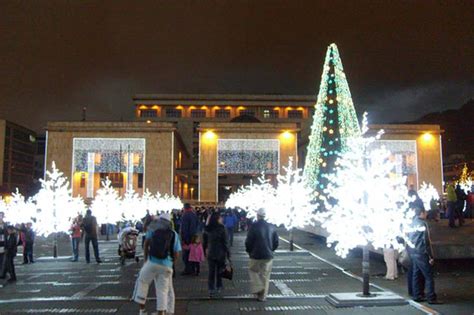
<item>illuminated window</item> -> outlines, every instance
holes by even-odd
[[[299,110],[288,110],[288,118],[293,119],[302,119],[303,117],[303,111]]]
[[[218,118],[222,118],[227,119],[225,118],[230,118],[231,112],[230,114],[230,110],[226,109],[217,109],[219,110],[215,110],[215,117]]]
[[[157,111],[153,109],[147,109],[143,110],[140,110],[140,117],[144,118],[153,117],[157,117]]]
[[[242,115],[249,116],[255,116],[255,111],[253,110],[247,109],[243,109],[239,111],[239,115],[244,116]]]
[[[182,116],[182,111],[181,109],[171,108],[166,108],[165,111],[166,117],[171,118],[181,118]]]
[[[194,118],[205,118],[206,116],[206,110],[200,109],[195,109],[191,110],[191,117]]]
[[[270,109],[264,109],[263,113],[263,117],[266,118],[274,119],[275,118],[279,118],[279,112],[278,110]]]

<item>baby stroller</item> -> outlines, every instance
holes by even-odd
[[[139,232],[135,229],[131,227],[125,227],[120,233],[118,237],[119,239],[119,246],[118,253],[120,257],[120,261],[123,266],[127,258],[134,258],[137,263],[139,262],[139,258],[136,255],[136,248]]]

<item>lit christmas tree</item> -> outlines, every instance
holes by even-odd
[[[127,189],[123,197],[120,201],[120,214],[122,215],[122,219],[129,221],[135,222],[140,220],[144,216],[145,210],[143,210],[142,205],[143,205],[140,198],[136,192],[132,189]]]
[[[77,208],[73,197],[68,180],[56,167],[53,161],[51,171],[46,170],[46,175],[44,180],[41,179],[41,189],[34,197],[38,211],[37,217],[36,228],[37,232],[42,235],[47,236],[54,233],[54,251],[53,256],[57,258],[57,236],[58,232],[65,232],[69,231],[71,219],[76,215],[73,210]]]
[[[350,91],[339,53],[336,44],[331,44],[328,48],[322,74],[320,87],[316,105],[306,158],[304,171],[304,175],[308,183],[317,193],[321,193],[326,188],[328,181],[324,175],[333,172],[338,155],[346,151],[348,147],[348,138],[360,135],[360,130]]]
[[[99,223],[106,224],[115,223],[121,220],[120,199],[117,190],[113,188],[110,180],[107,176],[106,179],[101,183],[102,187],[98,190],[94,199],[92,203],[91,208],[93,215],[95,215]]]
[[[369,274],[368,247],[371,246],[376,249],[390,248],[403,249],[403,245],[398,242],[398,237],[406,237],[407,233],[412,232],[411,225],[414,214],[409,208],[410,199],[406,185],[406,178],[402,176],[394,176],[393,171],[397,165],[390,159],[391,153],[383,147],[379,149],[372,148],[371,144],[380,137],[380,133],[375,137],[357,137],[348,139],[348,150],[342,153],[338,161],[338,166],[333,174],[327,175],[329,181],[325,193],[328,199],[337,200],[335,203],[326,202],[326,207],[329,211],[320,212],[315,215],[316,220],[322,222],[322,226],[328,233],[327,242],[329,246],[335,244],[336,253],[342,257],[346,257],[350,250],[359,246],[363,247],[363,271],[364,284],[363,296],[369,295]],[[366,117],[364,116],[363,134],[367,131]]]
[[[275,193],[275,200],[273,203],[273,208],[269,213],[269,221],[277,225],[284,225],[286,229],[290,232],[290,250],[293,250],[293,232],[294,228],[301,228],[312,223],[314,207],[311,202],[313,198],[313,190],[307,184],[302,174],[302,170],[293,168],[293,160],[290,156],[288,167],[283,167],[285,175],[277,175],[278,182]]]
[[[435,205],[439,200],[439,195],[437,191],[431,183],[427,184],[428,183],[423,182],[418,191],[418,194],[420,198],[423,202],[425,210],[433,210],[435,209],[432,209],[433,201]]]
[[[17,189],[13,194],[12,192],[12,197],[7,205],[1,199],[1,207],[4,209],[0,209],[0,211],[4,211],[6,216],[6,221],[12,224],[18,224],[31,222],[35,221],[37,216],[36,205],[29,199],[27,200]]]
[[[472,173],[470,174],[468,169],[467,164],[464,164],[459,180],[457,182],[461,187],[464,191],[466,193],[470,192],[472,187],[474,183]]]

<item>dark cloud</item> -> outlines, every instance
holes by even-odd
[[[459,106],[474,94],[472,84],[474,69],[474,29],[471,24],[474,19],[473,1],[425,1],[403,2],[390,1],[238,0],[124,1],[120,0],[82,1],[57,0],[31,1],[5,0],[0,5],[0,115],[36,129],[44,127],[47,120],[79,119],[83,105],[87,105],[89,118],[104,120],[133,119],[131,98],[137,93],[247,93],[314,94],[318,90],[325,50],[329,43],[336,42],[339,47],[358,111],[368,109],[382,121],[413,119],[425,112]]]

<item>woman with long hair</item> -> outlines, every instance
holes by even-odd
[[[222,223],[222,218],[218,212],[213,212],[210,217],[207,225],[205,228],[203,236],[203,246],[206,258],[207,258],[209,269],[208,282],[208,286],[210,298],[213,298],[219,296],[223,287],[221,273],[225,266],[226,258],[230,258],[230,254],[226,229]]]

